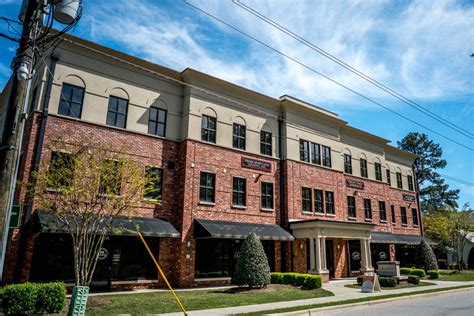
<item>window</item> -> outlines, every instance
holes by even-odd
[[[201,127],[201,140],[213,143],[216,143],[216,118],[210,116],[204,115],[202,116]]]
[[[81,117],[84,95],[84,88],[64,83],[61,91],[60,102],[58,112],[59,114],[75,118],[79,118]]]
[[[273,183],[262,182],[261,185],[261,205],[262,209],[273,209]]]
[[[330,147],[324,146],[322,146],[323,165],[323,166],[330,167],[331,167],[331,151]]]
[[[348,212],[348,217],[351,218],[356,218],[356,212],[355,197],[353,196],[347,196]]]
[[[418,219],[417,210],[416,208],[412,208],[412,216],[413,226],[418,226]]]
[[[325,195],[326,211],[327,214],[333,214],[335,213],[334,206],[334,193],[329,191],[325,191]]]
[[[215,201],[215,174],[210,173],[206,172],[201,172],[200,177],[200,202],[214,203]]]
[[[364,199],[364,205],[365,219],[372,219],[371,201],[370,199]]]
[[[311,162],[314,164],[321,165],[321,160],[320,145],[316,143],[311,143]]]
[[[309,162],[309,142],[305,140],[300,140],[300,160],[302,161]]]
[[[323,213],[323,191],[321,190],[315,189],[314,192],[314,208],[316,213]]]
[[[391,219],[393,224],[397,223],[396,222],[395,211],[394,205],[391,205]]]
[[[410,191],[414,191],[413,178],[411,175],[407,175],[408,187],[408,188]]]
[[[386,206],[385,202],[383,201],[379,201],[380,220],[385,222],[387,221]]]
[[[397,182],[397,186],[399,189],[403,189],[402,180],[402,174],[399,172],[396,173]]]
[[[401,212],[401,221],[403,225],[407,225],[407,215],[405,206],[400,208]]]
[[[147,166],[145,169],[146,182],[145,187],[145,191],[144,198],[148,199],[157,200],[161,200],[162,198],[163,169],[157,167]]]
[[[260,136],[260,150],[261,154],[265,155],[272,156],[272,133],[264,131],[261,131]]]
[[[155,107],[150,107],[149,112],[148,133],[151,134],[164,137],[166,132],[166,124],[167,110],[162,109]]]
[[[101,176],[99,190],[100,195],[120,195],[121,183],[121,176],[120,163],[115,160],[104,160],[101,167]]]
[[[71,154],[62,152],[51,152],[51,160],[48,169],[49,176],[51,181],[50,187],[54,190],[59,190],[62,188],[68,188],[72,185],[74,178],[74,173],[75,169],[74,162],[72,158]]]
[[[374,165],[375,169],[375,176],[376,180],[381,181],[382,181],[382,173],[381,164],[376,162],[375,163]]]
[[[362,158],[360,158],[360,169],[361,177],[365,177],[366,178],[368,177],[367,164],[367,160]]]
[[[391,183],[391,177],[390,170],[388,169],[386,169],[386,174],[387,182],[389,185],[390,187]]]
[[[352,174],[352,160],[351,155],[345,154],[344,155],[344,172],[348,174]]]
[[[242,149],[240,150],[245,150],[246,146],[246,127],[243,125],[239,125],[241,124],[234,123],[233,126],[233,148]]]
[[[312,212],[311,205],[312,201],[311,200],[311,190],[312,189],[303,187],[302,190],[302,211],[306,213],[310,213]]]
[[[114,96],[110,96],[109,101],[107,116],[106,123],[107,125],[114,126],[122,128],[126,127],[127,114],[128,108],[128,100],[120,98]]]
[[[233,183],[232,200],[233,206],[246,206],[246,178],[234,177],[233,179]]]

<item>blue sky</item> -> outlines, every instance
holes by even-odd
[[[257,10],[306,39],[456,125],[474,133],[474,59],[469,56],[474,52],[474,1],[330,1],[278,0],[268,1],[240,0],[245,4]],[[388,139],[394,144],[410,131],[423,132],[442,146],[448,165],[441,173],[474,183],[473,152],[403,119],[334,84],[275,52],[200,13],[182,1],[129,1],[125,0],[109,1],[84,0],[84,15],[73,34],[181,71],[190,67],[274,97],[288,94],[335,112],[354,126]],[[474,147],[474,141],[449,129],[371,85],[243,10],[229,0],[188,0],[193,4],[288,55],[408,117],[469,147]],[[0,87],[3,87],[10,74],[9,64],[14,53],[15,44],[0,37]],[[459,205],[469,202],[474,207],[474,187],[448,180],[449,187],[461,190]],[[20,1],[0,0],[0,15],[16,19]],[[0,32],[7,32],[6,24],[0,20]]]

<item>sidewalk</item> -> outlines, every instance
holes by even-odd
[[[464,285],[474,285],[474,282],[465,282],[443,281],[429,280],[430,283],[435,283],[435,285],[417,287],[391,290],[383,290],[382,292],[370,293],[361,293],[359,289],[345,287],[346,284],[354,284],[356,280],[337,280],[323,285],[323,289],[333,292],[334,296],[300,300],[251,305],[224,308],[193,311],[189,311],[188,315],[198,316],[213,315],[230,315],[235,314],[256,312],[291,307],[325,303],[362,298],[371,296],[371,297],[391,294],[408,293],[415,293],[432,289],[447,289]],[[159,315],[174,316],[183,315],[181,313],[170,313],[166,314],[161,314]]]

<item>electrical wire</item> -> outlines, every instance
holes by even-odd
[[[380,82],[359,70],[346,63],[338,58],[297,34],[249,6],[237,0],[232,0],[233,3],[275,28],[286,34],[306,46],[343,67],[361,78],[398,99],[418,111],[428,116],[451,129],[471,139],[474,139],[474,134],[458,126],[444,118],[429,110]]]
[[[422,124],[421,124],[410,118],[376,101],[353,89],[322,73],[298,60],[260,40],[230,24],[222,20],[208,12],[190,3],[186,0],[183,0],[184,3],[190,6],[208,16],[223,24],[241,34],[255,41],[273,51],[296,63],[312,72],[317,74],[339,86],[378,106],[404,119],[429,131],[449,141],[467,149],[474,152],[474,148],[468,146],[451,138],[440,133]]]
[[[443,177],[449,180],[457,182],[462,184],[468,186],[474,187],[474,183],[464,180],[448,175],[444,174],[439,174]]]

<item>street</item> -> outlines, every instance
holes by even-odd
[[[433,296],[408,299],[397,301],[352,308],[346,308],[338,310],[316,312],[319,315],[337,315],[341,316],[348,315],[358,315],[362,316],[377,315],[424,315],[474,315],[474,289],[466,289],[465,291],[452,293],[440,294],[433,294]]]

